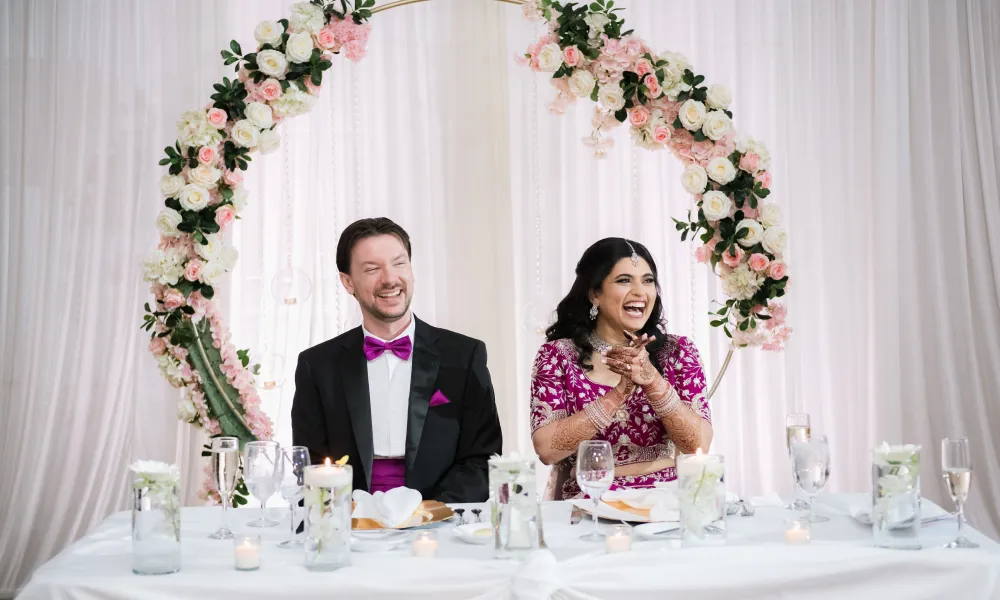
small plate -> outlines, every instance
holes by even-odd
[[[453,529],[454,536],[466,543],[480,545],[489,543],[493,541],[493,534],[492,525],[488,523],[471,523],[458,526]]]

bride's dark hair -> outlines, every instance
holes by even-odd
[[[654,260],[645,246],[637,242],[620,238],[605,238],[593,244],[584,252],[575,269],[576,278],[569,292],[559,303],[556,310],[556,320],[546,331],[546,340],[571,339],[579,351],[579,364],[584,370],[591,371],[590,354],[594,349],[588,338],[596,325],[596,321],[590,319],[591,301],[588,293],[600,291],[603,281],[620,259],[631,257],[633,250],[648,263],[652,271],[657,291],[655,302],[649,318],[637,335],[656,336],[656,340],[646,348],[651,357],[656,357],[666,340],[665,328],[660,327],[663,319],[657,268]],[[662,371],[658,360],[651,360],[658,371]]]

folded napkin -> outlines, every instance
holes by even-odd
[[[352,519],[370,519],[379,523],[385,528],[396,528],[413,526],[422,522],[422,513],[417,511],[422,501],[422,496],[419,491],[404,487],[398,487],[387,492],[377,491],[374,495],[362,490],[355,490],[352,495],[355,505],[352,515]]]
[[[602,503],[615,502],[620,502],[631,508],[641,510],[649,510],[649,521],[677,521],[679,517],[679,505],[676,493],[676,483],[667,481],[664,485],[657,484],[654,489],[625,489],[606,492],[602,497]]]

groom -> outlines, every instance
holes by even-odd
[[[353,489],[384,491],[404,485],[422,492],[423,498],[449,502],[478,502],[488,500],[488,457],[501,452],[502,436],[483,342],[430,325],[414,317],[410,309],[414,283],[410,262],[411,246],[407,232],[387,218],[362,219],[346,227],[338,243],[336,260],[343,286],[358,301],[363,318],[363,325],[300,353],[295,379],[296,387],[291,414],[294,445],[308,446],[313,464],[347,455],[353,468]]]

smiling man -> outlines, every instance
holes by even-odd
[[[420,491],[424,498],[450,502],[480,502],[488,499],[488,457],[501,451],[502,437],[484,343],[431,325],[416,318],[409,309],[414,291],[410,238],[402,228],[387,218],[361,219],[346,228],[338,243],[336,261],[344,288],[358,301],[363,317],[363,325],[300,353],[296,374],[292,416],[293,444],[309,447],[313,464],[347,455],[354,470],[354,489],[383,492],[402,485]]]

